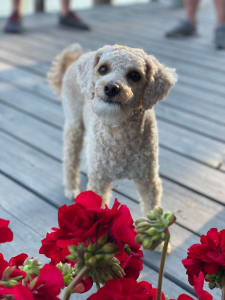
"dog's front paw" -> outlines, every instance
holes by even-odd
[[[65,189],[64,193],[66,198],[68,198],[70,200],[74,200],[80,192],[80,190],[78,189]]]

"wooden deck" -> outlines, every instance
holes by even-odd
[[[92,32],[66,31],[56,27],[56,16],[51,14],[37,15],[25,18],[26,34],[18,36],[0,34],[0,217],[11,219],[11,226],[15,234],[15,241],[1,247],[8,257],[24,251],[35,257],[40,246],[40,241],[51,227],[57,225],[57,208],[68,201],[64,197],[63,193],[61,169],[62,133],[63,116],[60,103],[51,92],[46,81],[46,73],[54,56],[64,47],[74,41],[81,43],[85,50],[95,49],[105,44],[118,43],[143,48],[157,56],[162,62],[177,69],[179,81],[167,100],[156,107],[160,136],[160,171],[164,187],[163,206],[175,212],[177,216],[177,222],[172,231],[172,243],[173,251],[167,260],[164,285],[164,290],[172,299],[182,292],[192,293],[180,259],[185,258],[187,248],[193,243],[197,243],[201,234],[205,233],[211,227],[225,228],[225,72],[224,68],[225,51],[216,51],[212,45],[213,29],[213,11],[211,6],[206,5],[201,10],[199,24],[200,37],[186,40],[166,40],[163,35],[164,31],[175,24],[182,11],[169,9],[158,3],[123,7],[101,7],[79,12],[92,26]],[[120,181],[114,185],[114,196],[130,207],[135,218],[140,215],[135,186],[127,181]],[[144,271],[143,278],[156,285],[160,254],[156,253],[146,253],[144,260]],[[82,188],[85,189],[86,180],[85,169],[82,169]],[[218,293],[214,291],[215,299],[219,299]],[[76,299],[86,299],[77,295]],[[0,26],[5,21],[1,19]]]

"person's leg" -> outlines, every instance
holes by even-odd
[[[214,4],[216,11],[216,20],[217,26],[215,30],[215,44],[216,48],[221,49],[225,49],[225,0],[214,0]]]
[[[22,0],[13,0],[12,3],[12,12],[8,19],[4,28],[4,31],[7,33],[21,33],[22,31],[21,11]]]
[[[61,0],[61,14],[65,16],[66,15],[69,13],[70,5],[70,0]]]
[[[184,3],[185,14],[188,21],[194,24],[195,22],[196,24],[196,20],[197,12],[200,0],[185,0]]]
[[[214,0],[214,4],[216,11],[217,25],[225,24],[225,0]]]
[[[72,12],[70,9],[70,0],[61,0],[61,9],[59,21],[60,25],[73,28],[84,30],[88,30],[91,28],[79,18],[76,13]]]
[[[166,33],[166,37],[180,37],[191,36],[196,34],[196,23],[197,13],[200,1],[201,0],[184,0],[184,6],[186,19],[179,24],[174,28]]]

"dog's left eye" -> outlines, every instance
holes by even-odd
[[[140,73],[136,71],[132,71],[127,74],[128,79],[130,79],[135,82],[136,82],[140,81],[141,77]]]
[[[108,70],[108,69],[107,65],[103,65],[99,67],[98,72],[102,75],[106,74]]]

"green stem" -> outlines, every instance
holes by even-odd
[[[63,299],[63,300],[67,300],[71,298],[70,297],[74,290],[75,286],[79,283],[80,283],[80,282],[85,274],[88,270],[88,267],[86,266],[84,266],[74,279],[73,279],[66,289]]]
[[[157,295],[157,300],[161,300],[161,294],[162,286],[163,276],[164,268],[167,252],[169,242],[170,238],[170,234],[168,231],[166,239],[164,243],[161,257],[161,260],[159,274],[158,282]]]

